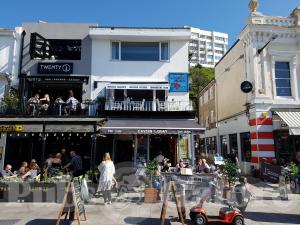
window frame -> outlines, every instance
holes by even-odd
[[[296,77],[297,71],[296,67],[297,57],[296,55],[292,55],[292,56],[288,57],[290,56],[281,57],[275,56],[272,57],[272,83],[274,96],[272,97],[276,100],[296,100],[297,96],[296,89],[296,81],[297,81]],[[276,87],[277,89],[276,82],[275,72],[276,72],[275,66],[276,62],[287,62],[289,63],[290,73],[290,80],[291,96],[279,96],[278,97]]]
[[[158,43],[159,45],[159,60],[123,60],[121,59],[122,49],[122,42],[125,42],[123,41],[111,40],[110,43],[110,59],[111,61],[128,62],[170,62],[170,41],[156,41],[152,43]],[[113,55],[112,51],[113,43],[118,43],[119,50],[119,54],[118,59],[113,59]],[[167,43],[168,47],[168,59],[164,60],[163,58],[162,60],[162,43]],[[133,43],[136,42],[141,42],[139,41],[128,41]]]

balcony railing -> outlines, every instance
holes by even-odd
[[[192,111],[193,109],[192,102],[190,101],[107,101],[105,104],[105,110],[116,111]]]

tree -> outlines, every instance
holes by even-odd
[[[210,81],[214,79],[214,69],[212,68],[208,68],[200,66],[202,65],[197,65],[197,66],[190,68],[190,98],[196,108],[197,113],[198,111],[198,103],[199,91],[201,91]]]

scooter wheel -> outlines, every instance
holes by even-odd
[[[233,225],[244,225],[244,221],[243,217],[239,216],[237,216],[234,218]]]
[[[197,214],[196,216],[195,214],[194,220],[195,224],[199,225],[203,225],[206,224],[206,218],[201,214]]]

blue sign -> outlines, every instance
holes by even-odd
[[[169,73],[169,82],[170,88],[169,92],[189,92],[189,74],[187,73]]]

